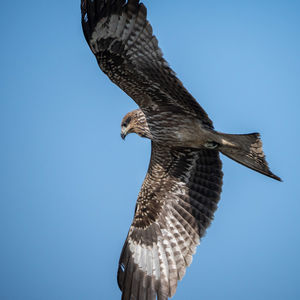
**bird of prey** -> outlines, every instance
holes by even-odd
[[[118,284],[122,292],[122,300],[165,300],[174,295],[177,287],[177,282],[183,278],[186,269],[191,263],[195,249],[211,222],[219,200],[222,186],[222,164],[219,157],[220,152],[239,163],[276,180],[281,180],[269,170],[262,148],[262,144],[258,133],[246,134],[226,134],[214,130],[213,124],[204,110],[186,89],[163,57],[156,38],[148,21],[146,7],[138,0],[81,0],[82,25],[85,38],[101,69],[108,77],[136,102],[139,108],[127,114],[123,119],[121,125],[121,135],[123,139],[131,132],[151,140],[152,152],[148,171],[138,196],[134,218],[121,254],[118,269]]]

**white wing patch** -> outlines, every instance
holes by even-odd
[[[149,276],[154,276],[156,280],[160,280],[160,269],[159,254],[157,248],[157,246],[154,242],[152,246],[147,246],[140,243],[135,242],[130,239],[129,240],[129,248],[132,254],[133,259],[135,264],[144,272]]]

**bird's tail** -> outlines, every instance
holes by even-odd
[[[265,159],[265,156],[262,147],[262,142],[259,133],[243,134],[230,134],[218,133],[219,138],[219,149],[223,154],[241,164],[247,167],[263,174],[277,180],[281,181],[281,179],[277,176],[271,172]]]

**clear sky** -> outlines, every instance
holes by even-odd
[[[0,300],[109,300],[120,299],[116,278],[117,265],[122,246],[132,219],[136,198],[147,169],[150,153],[150,142],[132,135],[124,142],[120,137],[120,123],[123,116],[136,107],[133,101],[109,81],[99,68],[83,37],[80,22],[80,1],[16,1],[1,2],[0,19],[1,46],[0,52]],[[300,204],[299,173],[300,27],[300,1],[284,0],[217,0],[209,1],[145,0],[153,27],[165,56],[184,84],[208,113],[218,130],[231,133],[261,132],[264,145],[264,149],[273,172],[283,178],[284,182],[280,183],[249,170],[224,157],[224,186],[219,208],[215,217],[173,299],[206,300],[266,300],[300,300]]]

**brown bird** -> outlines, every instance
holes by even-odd
[[[139,109],[130,112],[123,118],[121,126],[121,136],[124,140],[129,133],[135,133],[152,141],[152,152],[148,171],[137,200],[135,215],[122,251],[119,263],[118,282],[124,300],[165,300],[174,295],[177,287],[177,281],[182,279],[198,244],[211,222],[219,200],[222,186],[222,164],[218,156],[220,152],[241,164],[276,180],[282,180],[269,170],[262,148],[262,144],[258,133],[246,134],[227,134],[215,131],[212,122],[199,104],[188,92],[164,59],[147,18],[146,7],[138,0],[81,0],[81,6],[83,31],[87,42],[95,56],[102,71],[138,104]]]

